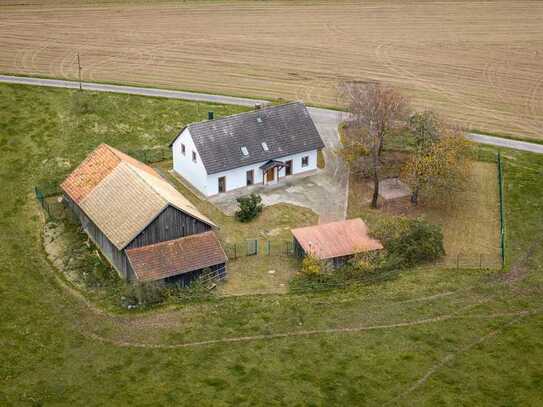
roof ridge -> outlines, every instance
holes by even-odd
[[[203,222],[208,224],[211,226],[216,226],[216,225],[182,194],[165,179],[159,174],[156,176],[149,174],[148,175],[161,182],[168,187],[171,188],[173,193],[176,193],[184,199],[191,210],[194,210],[197,214],[192,213],[185,208],[180,207],[173,202],[169,199],[164,196],[157,188],[140,174],[138,168],[129,162],[123,161],[127,166],[128,164],[130,170],[149,187],[150,187],[154,194],[158,195],[161,200],[164,201],[164,205],[161,210],[164,210],[167,206],[171,206],[198,219]]]
[[[209,120],[202,120],[197,122],[193,122],[186,125],[185,128],[190,128],[190,126],[197,124],[214,122],[226,119],[233,117],[238,117],[244,115],[252,114],[266,110],[268,110],[286,106],[294,104],[301,104],[305,107],[305,103],[301,100],[297,100],[295,101],[291,101],[277,105],[270,105],[257,109],[244,112],[236,113],[229,115]]]
[[[218,238],[213,230],[207,230],[207,231],[179,237],[173,239],[157,242],[150,244],[142,246],[127,249],[127,251],[134,252],[143,250],[151,248],[155,246],[160,246],[168,244],[173,244],[177,241],[182,239],[187,240],[190,238],[200,238],[204,235],[210,234],[214,234],[218,241]]]

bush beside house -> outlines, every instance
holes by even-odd
[[[249,222],[255,218],[261,213],[263,208],[262,201],[261,197],[257,194],[252,193],[250,195],[237,198],[237,201],[239,205],[239,209],[236,213],[236,218],[241,222]]]

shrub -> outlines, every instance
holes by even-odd
[[[440,226],[431,224],[420,218],[414,220],[402,217],[383,219],[379,220],[374,233],[375,237],[382,241],[390,259],[400,267],[411,267],[423,263],[437,260],[445,254],[443,243],[443,234]]]
[[[309,275],[307,276],[313,275],[320,274],[322,270],[322,262],[314,256],[310,255],[308,255],[303,258],[302,264],[301,271],[304,275]]]
[[[343,276],[338,273],[325,273],[319,272],[311,274],[306,274],[302,272],[290,279],[288,284],[290,292],[306,292],[327,290],[346,286]]]
[[[240,209],[236,213],[236,217],[239,221],[244,222],[249,222],[255,218],[261,213],[263,208],[261,196],[253,193],[248,196],[240,197],[237,200]]]
[[[165,296],[165,301],[176,303],[182,303],[195,301],[209,299],[213,297],[213,294],[201,280],[198,279],[193,281],[187,286],[182,286],[177,284],[173,285],[169,285],[164,288]]]
[[[122,301],[129,306],[134,306],[138,305],[143,306],[147,306],[157,304],[163,302],[166,296],[166,290],[164,289],[164,285],[159,282],[145,282],[141,283],[127,283],[122,293]]]

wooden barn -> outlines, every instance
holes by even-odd
[[[61,185],[67,206],[71,208],[81,222],[83,228],[123,279],[130,281],[144,281],[157,280],[186,282],[196,277],[205,269],[219,270],[224,277],[227,259],[213,230],[215,224],[200,212],[195,207],[152,168],[103,143],[93,151],[68,177]]]
[[[309,254],[321,260],[330,261],[335,267],[339,267],[356,254],[366,252],[383,249],[382,244],[368,235],[368,229],[365,223],[359,218],[322,224],[294,229],[291,231],[294,238],[294,249],[296,254],[301,257],[305,256]]]

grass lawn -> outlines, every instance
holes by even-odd
[[[288,287],[287,282],[299,269],[299,261],[291,256],[286,256],[287,247],[292,241],[291,228],[310,225],[318,223],[318,217],[312,210],[289,204],[277,204],[264,208],[261,214],[255,219],[247,223],[241,223],[232,216],[228,216],[207,200],[202,198],[171,172],[171,162],[162,162],[155,166],[171,183],[201,211],[219,226],[217,233],[230,260],[228,267],[228,279],[218,285],[218,293],[225,295],[235,295],[265,293],[285,293]],[[249,240],[258,240],[259,254],[255,256],[246,256],[247,248],[247,242]],[[266,253],[268,241],[270,254]]]
[[[363,287],[302,295],[274,295],[231,297],[148,312],[117,315],[101,311],[58,282],[42,248],[41,214],[32,195],[32,186],[54,173],[60,178],[70,168],[64,168],[66,160],[76,163],[98,142],[105,141],[121,148],[134,146],[142,136],[139,130],[120,138],[117,132],[95,133],[95,122],[113,129],[117,120],[159,137],[164,126],[145,112],[182,109],[184,101],[131,101],[131,97],[109,113],[107,124],[100,116],[72,131],[65,120],[70,91],[0,85],[0,177],[3,189],[0,211],[0,399],[0,405],[384,405],[542,405],[541,382],[543,375],[543,287],[542,266],[543,156],[506,152],[507,260],[515,278],[503,284],[498,272],[426,268],[398,274],[384,282]],[[143,109],[126,116],[123,107],[139,105]],[[100,95],[104,105],[119,96]],[[248,235],[260,232],[256,227]]]
[[[413,207],[408,205],[400,209],[396,208],[388,212],[403,214],[412,217],[423,217],[432,223],[442,225],[446,255],[442,262],[448,266],[456,266],[458,260],[461,267],[476,267],[480,264],[484,267],[496,268],[500,267],[499,235],[499,210],[497,176],[497,168],[495,163],[475,161],[473,165],[469,182],[470,187],[458,194],[453,201],[439,207],[426,205],[422,202],[418,207]],[[373,187],[370,182],[351,175],[348,213],[349,217],[359,216],[370,220],[381,212],[369,208]]]

